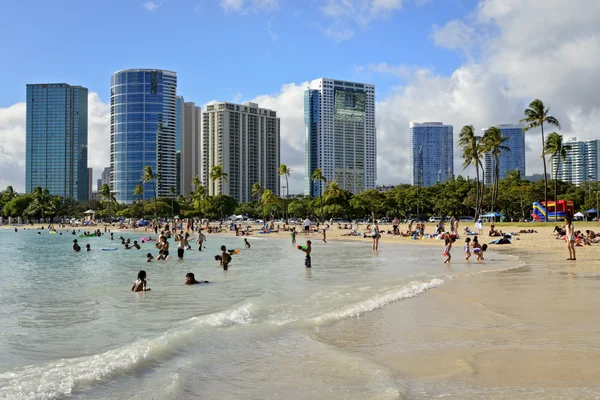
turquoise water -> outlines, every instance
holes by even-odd
[[[107,236],[78,240],[83,248],[89,242],[92,252],[71,253],[72,234],[54,235],[21,229],[17,232],[0,230],[3,260],[0,267],[0,399],[118,398],[191,399],[306,398],[333,399],[403,398],[405,382],[384,368],[315,339],[315,333],[341,320],[348,320],[406,298],[417,296],[463,274],[508,268],[515,263],[508,256],[490,255],[492,262],[467,264],[461,259],[459,249],[454,250],[456,262],[450,267],[442,265],[442,247],[382,244],[377,255],[372,254],[369,242],[314,244],[312,269],[304,268],[303,253],[295,249],[289,239],[250,237],[251,249],[243,249],[243,239],[209,234],[205,251],[188,250],[183,261],[145,263],[146,252],[158,253],[151,244],[142,244],[142,250],[123,250],[116,240],[111,242]],[[223,271],[213,258],[221,244],[242,250],[235,255],[228,271]],[[140,269],[147,270],[149,292],[136,294],[129,291]],[[212,283],[192,286],[182,285],[187,271]],[[134,241],[146,235],[114,232]],[[115,252],[99,251],[103,247],[119,247]],[[299,244],[304,244],[305,237],[299,236]]]

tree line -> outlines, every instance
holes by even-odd
[[[303,218],[309,215],[322,220],[334,218],[353,219],[361,218],[398,217],[405,219],[421,219],[430,216],[471,216],[475,218],[486,210],[502,212],[508,219],[517,220],[530,218],[531,203],[543,200],[548,202],[548,179],[546,161],[548,154],[557,160],[554,177],[558,176],[560,162],[565,160],[569,146],[564,144],[562,136],[554,132],[545,137],[544,124],[560,128],[559,121],[551,115],[541,100],[535,99],[524,112],[525,117],[520,122],[525,124],[523,133],[539,127],[541,131],[544,178],[542,182],[531,182],[523,178],[518,171],[510,171],[505,179],[500,179],[499,159],[502,153],[511,150],[505,145],[506,139],[499,128],[491,127],[481,136],[477,136],[472,125],[463,126],[459,136],[459,145],[462,151],[463,167],[475,166],[475,180],[458,176],[447,182],[428,187],[421,187],[402,184],[385,193],[372,189],[356,194],[347,191],[334,181],[328,182],[320,169],[315,170],[311,177],[317,188],[318,197],[298,196],[290,197],[288,179],[293,170],[281,163],[278,174],[286,179],[287,196],[281,197],[257,183],[252,186],[250,202],[240,203],[233,197],[225,195],[208,195],[208,190],[196,175],[190,183],[192,190],[187,196],[175,195],[175,188],[171,187],[170,196],[162,198],[156,193],[160,176],[149,166],[144,167],[139,183],[133,190],[135,201],[130,205],[118,204],[107,183],[99,188],[96,200],[82,202],[50,195],[46,189],[36,187],[31,194],[17,194],[10,185],[0,196],[0,213],[7,217],[21,217],[29,219],[64,217],[82,217],[84,211],[91,208],[99,218],[149,218],[178,216],[182,218],[194,217],[216,219],[236,213],[253,218]],[[584,182],[580,187],[554,179],[554,199],[574,200],[577,211],[597,207],[599,182]],[[210,180],[219,185],[219,194],[223,191],[223,182],[228,182],[228,175],[220,164],[211,169]],[[492,185],[485,186],[484,154],[490,154],[494,161]],[[143,184],[152,183],[153,193],[151,200],[144,200]]]

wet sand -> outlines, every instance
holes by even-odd
[[[463,399],[489,398],[494,399],[528,399],[557,398],[600,399],[600,318],[600,271],[594,262],[570,262],[563,259],[563,251],[540,254],[517,252],[522,266],[502,272],[490,272],[459,277],[418,297],[401,301],[353,320],[346,320],[320,330],[317,337],[324,342],[363,357],[397,373],[400,379],[405,382],[407,398],[422,398],[446,396]],[[485,267],[473,263],[474,272]],[[493,263],[492,256],[485,263]]]

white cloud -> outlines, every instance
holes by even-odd
[[[163,3],[156,3],[152,1],[148,1],[142,4],[149,12],[152,12],[159,8],[162,4]]]
[[[279,6],[279,0],[220,0],[219,4],[225,13],[231,13],[246,14],[259,12],[264,11],[271,11],[276,10]]]
[[[461,20],[453,20],[440,27],[434,24],[432,36],[435,44],[438,46],[453,50],[464,48],[468,48],[474,44],[475,38],[475,30],[473,26],[467,24]]]
[[[385,19],[390,18],[392,12],[402,9],[403,0],[321,0],[321,7],[319,8],[323,16],[333,21],[329,27],[323,30],[325,36],[339,42],[352,38],[355,33],[355,26],[365,29],[370,22],[376,19]]]
[[[5,108],[0,108],[0,190],[11,184],[18,192],[23,192],[25,188],[25,167],[26,107],[25,103],[17,103]],[[94,168],[94,182],[100,175],[104,167],[109,165],[110,159],[110,105],[103,102],[96,93],[90,92],[88,96],[88,167]]]
[[[388,64],[384,62],[377,64],[372,64],[368,66],[369,70],[374,72],[381,73],[390,74],[396,76],[400,78],[407,79],[412,77],[415,71],[411,68],[405,65],[400,65],[394,66]]]

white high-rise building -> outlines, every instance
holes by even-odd
[[[424,187],[431,186],[451,180],[454,176],[453,165],[454,161],[453,146],[453,125],[445,125],[441,122],[426,122],[422,123],[412,122],[410,124],[411,148],[411,179],[412,185]]]
[[[245,103],[241,105],[224,102],[208,105],[202,115],[202,158],[201,162],[202,172],[201,181],[207,187],[209,195],[223,194],[231,196],[242,202],[248,202],[251,198],[251,188],[254,183],[259,183],[263,188],[271,190],[274,194],[279,195],[280,191],[280,179],[278,172],[280,161],[280,121],[275,111],[261,108],[255,103]],[[217,165],[222,165],[224,172],[228,174],[228,182],[222,181],[222,188],[218,182],[210,180],[210,175],[212,168]]]
[[[306,130],[305,147],[305,195],[318,196],[325,186],[318,182],[313,182],[311,178],[314,171],[320,168],[328,182],[335,181],[343,188],[353,193],[359,193],[367,189],[374,189],[376,184],[377,168],[375,113],[375,85],[321,78],[310,82],[304,96],[304,114]]]
[[[202,177],[201,166],[202,157],[201,136],[201,108],[197,106],[192,102],[185,102],[184,105],[181,119],[182,123],[181,130],[180,177],[180,193],[185,196],[193,190],[192,183],[194,176]]]
[[[558,171],[558,180],[578,185],[585,181],[596,181],[600,180],[599,168],[600,162],[600,140],[577,141],[576,136],[564,142],[564,146],[568,147],[566,151],[567,155],[565,160],[560,159],[560,165]],[[558,160],[554,155],[551,159],[552,170],[549,172],[553,178],[555,177]]]

